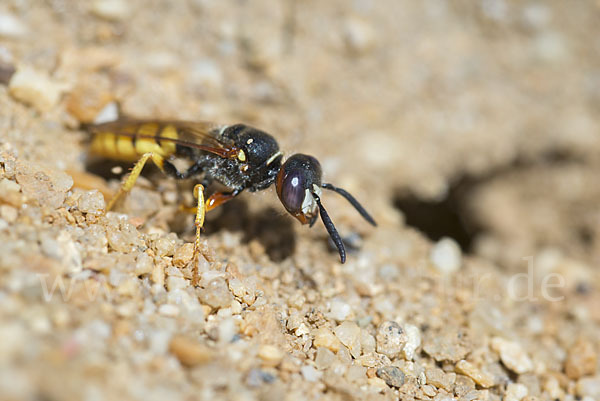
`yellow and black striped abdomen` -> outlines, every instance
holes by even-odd
[[[178,133],[176,127],[170,124],[165,125],[153,122],[139,124],[125,124],[121,125],[107,124],[104,127],[94,131],[92,142],[90,148],[91,153],[103,157],[121,161],[137,161],[143,154],[151,152],[166,157],[173,155],[176,151],[176,146],[175,142],[166,140],[161,141],[161,138],[178,139]]]

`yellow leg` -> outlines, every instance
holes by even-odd
[[[204,188],[202,184],[198,184],[194,186],[193,194],[197,200],[197,204],[195,221],[196,235],[194,246],[193,259],[192,259],[194,264],[192,284],[195,286],[198,285],[199,277],[198,267],[198,263],[197,259],[200,248],[200,242],[201,230],[204,224],[206,207],[205,209],[204,193],[203,195]]]
[[[136,163],[129,174],[124,181],[116,195],[111,199],[107,206],[107,211],[112,210],[112,209],[121,196],[128,192],[132,189],[144,166],[150,158],[158,168],[162,171],[164,171],[163,167],[164,165],[164,158],[156,153],[149,152],[144,154]]]

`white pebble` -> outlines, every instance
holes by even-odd
[[[109,122],[117,120],[119,116],[118,105],[116,102],[110,102],[103,108],[100,111],[96,116],[94,120],[94,124],[98,124],[106,122]]]
[[[546,27],[552,19],[552,14],[550,8],[544,4],[540,3],[535,3],[524,6],[523,11],[523,18],[526,24],[531,27],[536,29],[540,29]]]
[[[421,342],[421,337],[419,329],[415,326],[411,324],[405,324],[404,328],[407,338],[406,344],[404,346],[403,350],[404,356],[406,360],[413,360],[414,358],[416,349],[420,346]]]
[[[218,332],[219,342],[222,344],[226,344],[231,342],[234,338],[237,333],[237,324],[233,318],[226,318],[221,321],[218,326]]]
[[[166,284],[168,291],[172,292],[173,291],[180,290],[185,288],[189,285],[188,284],[187,280],[182,277],[173,276],[169,276],[166,281]]]
[[[371,26],[364,21],[356,18],[350,18],[345,21],[344,32],[344,40],[346,45],[349,50],[355,53],[363,53],[372,48],[375,42],[375,35]]]
[[[160,355],[165,354],[168,350],[172,335],[170,333],[164,330],[158,330],[148,330],[148,336],[150,349],[154,355]]]
[[[17,18],[13,15],[9,14],[0,14],[0,37],[16,39],[16,38],[20,38],[26,35],[28,31],[27,27]]]
[[[93,190],[84,192],[78,200],[77,205],[79,210],[84,213],[98,215],[102,214],[105,208],[105,203],[104,196],[97,190]]]
[[[329,318],[334,319],[338,321],[343,321],[348,319],[352,313],[352,309],[350,305],[338,299],[335,298],[330,301],[329,308],[329,312],[325,314]]]
[[[446,274],[455,272],[460,268],[462,261],[462,253],[460,247],[452,238],[444,237],[435,244],[431,250],[430,259],[434,266],[441,272]]]
[[[153,269],[154,261],[152,257],[145,253],[140,253],[137,258],[135,268],[135,274],[138,276],[151,273]]]
[[[172,317],[174,317],[178,315],[180,311],[179,307],[176,305],[168,304],[164,304],[159,307],[158,312],[162,315]]]
[[[385,355],[391,359],[395,358],[403,349],[407,341],[407,335],[403,327],[394,321],[387,321],[382,323],[378,329],[376,336],[377,348],[377,352]]]
[[[323,373],[317,370],[313,367],[309,365],[305,365],[301,367],[301,373],[305,380],[309,382],[315,382],[319,380],[322,376]]]
[[[535,52],[542,61],[551,62],[559,62],[563,60],[568,56],[569,50],[563,36],[557,32],[549,32],[538,35],[534,42]]]
[[[507,387],[504,399],[506,401],[520,401],[528,395],[528,390],[526,386],[522,384],[518,383],[510,383]]]
[[[190,79],[197,85],[206,86],[213,88],[217,88],[221,87],[223,80],[223,75],[221,70],[218,65],[213,62],[209,60],[203,60],[197,62],[193,64],[191,71]]]
[[[39,111],[48,111],[57,104],[60,98],[61,94],[67,87],[52,80],[44,73],[40,72],[28,67],[20,67],[13,75],[9,83],[9,92],[14,98],[24,103],[31,105]]]
[[[361,331],[357,324],[353,322],[347,321],[341,324],[334,329],[334,333],[341,343],[345,345],[349,350],[353,357],[358,358],[361,354],[362,348],[360,338]]]
[[[596,400],[600,399],[600,376],[597,375],[592,377],[586,377],[579,379],[576,386],[576,390],[577,394],[581,397],[588,397]]]
[[[499,337],[492,338],[491,346],[499,355],[502,362],[506,367],[517,374],[521,374],[529,372],[533,370],[533,363],[521,346],[521,345],[515,342],[509,341]]]
[[[93,14],[101,18],[112,21],[120,21],[128,18],[130,14],[130,10],[128,5],[126,1],[120,0],[97,0],[92,3],[91,10]]]

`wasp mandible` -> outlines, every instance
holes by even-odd
[[[276,140],[265,132],[244,124],[224,125],[206,122],[142,120],[119,120],[91,126],[90,131],[93,135],[90,150],[92,154],[121,161],[137,161],[117,193],[108,203],[107,210],[111,210],[120,197],[132,189],[146,162],[150,160],[166,175],[179,179],[200,177],[200,182],[194,186],[194,195],[197,200],[195,223],[196,235],[194,250],[194,261],[200,248],[200,233],[204,223],[205,213],[232,199],[245,190],[253,192],[265,189],[275,183],[278,196],[285,209],[303,224],[308,224],[312,227],[319,214],[328,233],[338,250],[342,264],[346,259],[346,251],[342,240],[321,201],[322,189],[330,190],[342,195],[371,225],[376,226],[376,222],[358,201],[346,191],[331,184],[322,182],[322,170],[319,162],[314,157],[296,153],[283,162],[283,155]],[[204,189],[214,181],[224,185],[230,191],[213,193],[205,199]],[[176,158],[186,158],[191,164],[185,171],[179,171],[172,162]],[[194,282],[197,282],[197,272],[194,268]]]

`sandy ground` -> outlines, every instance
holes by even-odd
[[[3,400],[486,400],[600,400],[599,347],[600,331],[600,190],[596,187],[600,160],[600,6],[598,2],[530,1],[278,1],[4,0],[0,5],[0,393]],[[350,250],[347,263],[341,266],[320,222],[310,230],[286,215],[273,189],[244,195],[208,215],[200,263],[201,285],[191,286],[193,216],[178,212],[179,204],[192,204],[192,182],[175,182],[150,169],[115,212],[106,213],[104,193],[117,190],[120,176],[110,163],[88,157],[85,124],[115,115],[116,104],[126,116],[250,123],[273,134],[286,154],[305,152],[320,159],[327,180],[354,193],[380,224],[372,229],[341,197],[327,193],[324,202]]]

